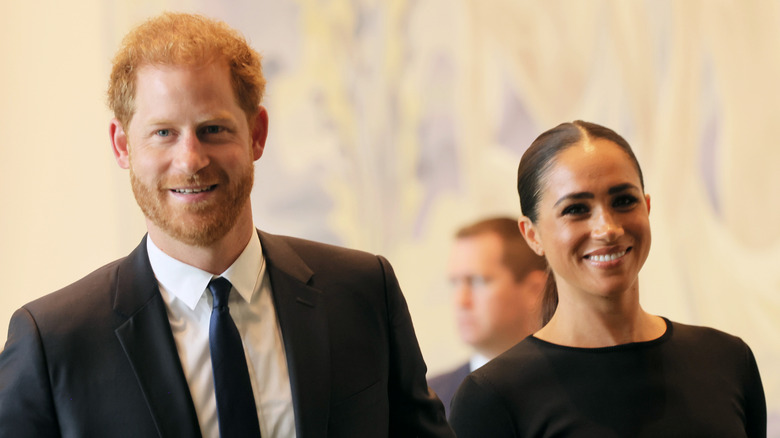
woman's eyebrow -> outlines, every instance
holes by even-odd
[[[576,192],[578,193],[573,193],[565,195],[556,202],[553,207],[557,206],[561,203],[567,200],[574,199],[594,199],[595,195],[590,192]]]
[[[568,194],[560,198],[554,205],[554,207],[567,200],[592,199],[596,198],[594,194],[590,192],[578,192],[574,193]],[[612,195],[618,193],[633,189],[638,190],[640,189],[635,185],[630,183],[624,183],[612,187],[608,189],[608,194]]]
[[[628,190],[634,189],[638,190],[640,189],[636,186],[630,183],[625,183],[609,188],[607,193],[611,195]]]

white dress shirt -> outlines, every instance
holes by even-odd
[[[289,376],[284,348],[272,298],[272,293],[259,238],[255,233],[238,259],[220,276],[229,280],[233,286],[229,301],[230,313],[242,338],[256,404],[261,433],[264,438],[294,438],[296,433]],[[209,345],[209,326],[212,307],[212,298],[206,287],[214,275],[179,261],[162,252],[148,237],[147,248],[151,265],[157,280],[166,308],[176,345],[204,438],[219,437],[218,423]]]
[[[490,359],[483,355],[479,353],[475,353],[470,359],[469,363],[470,367],[470,371],[472,372],[486,364]]]

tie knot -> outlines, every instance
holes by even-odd
[[[228,307],[228,300],[232,285],[225,277],[220,277],[210,281],[208,287],[212,294],[213,298],[213,308]]]

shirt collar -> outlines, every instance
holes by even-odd
[[[211,279],[217,277],[200,269],[173,258],[166,254],[155,245],[150,237],[147,237],[147,249],[151,266],[159,284],[172,295],[186,304],[189,308],[194,310],[198,302],[206,290]],[[254,294],[263,278],[265,271],[265,262],[260,241],[257,233],[253,232],[249,242],[240,255],[226,271],[219,275],[229,280],[233,287],[246,302],[251,302]]]
[[[478,353],[475,353],[471,358],[469,364],[470,362],[470,371],[473,371],[481,367],[491,360],[485,356]]]

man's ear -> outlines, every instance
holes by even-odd
[[[266,109],[260,104],[258,113],[254,120],[252,132],[252,147],[254,160],[258,160],[262,156],[267,138],[269,121]]]
[[[518,226],[527,244],[537,255],[544,256],[544,251],[535,226],[531,220],[526,216],[521,216],[518,220]]]
[[[109,131],[113,152],[116,160],[119,166],[124,169],[129,169],[130,165],[129,158],[128,139],[124,129],[119,121],[115,118],[111,120]]]
[[[645,194],[645,200],[648,213],[649,215],[650,210],[651,202],[650,198],[651,199],[649,194]]]

